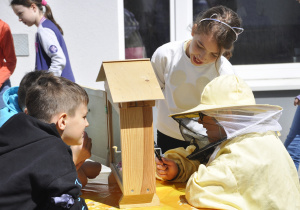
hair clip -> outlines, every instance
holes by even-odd
[[[200,21],[200,22],[208,20],[215,21],[227,26],[236,34],[236,37],[235,42],[238,38],[238,34],[239,36],[244,30],[243,28],[239,27],[233,27],[226,23],[220,20],[213,18],[215,15],[217,18],[217,14],[215,13],[213,14],[212,14],[210,18],[205,18],[201,20]]]
[[[41,3],[43,6],[46,6],[47,4],[46,0],[42,0]]]

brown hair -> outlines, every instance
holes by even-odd
[[[54,115],[64,112],[71,116],[71,117],[75,115],[76,109],[82,104],[87,105],[89,101],[89,98],[86,92],[82,87],[75,83],[65,78],[51,75],[41,76],[35,84],[35,85],[30,88],[26,96],[26,105],[28,112],[28,114],[44,122],[49,123]]]
[[[11,6],[14,5],[21,5],[29,8],[32,4],[35,4],[41,12],[42,10],[43,12],[43,5],[41,4],[42,0],[12,0],[10,4]],[[61,27],[59,25],[54,19],[52,12],[52,11],[49,5],[45,5],[45,11],[44,16],[55,24],[63,36],[63,31]]]
[[[202,19],[207,18],[211,18],[219,20],[233,27],[241,27],[241,20],[237,14],[232,10],[224,6],[217,6],[209,9],[203,13],[199,14],[194,23],[198,26],[194,29],[194,33],[198,34],[203,33],[207,35],[212,33],[216,41],[220,51],[221,51],[221,47],[225,49],[225,53],[223,55],[228,59],[232,56],[233,46],[234,43],[237,38],[237,36],[233,29],[219,22],[215,21],[201,21]],[[218,58],[221,56],[220,53]]]
[[[52,72],[51,72],[44,70],[36,70],[28,73],[23,77],[19,85],[18,92],[18,103],[23,112],[26,106],[25,105],[26,95],[30,87],[32,87],[38,79],[39,77],[48,75],[53,76]]]

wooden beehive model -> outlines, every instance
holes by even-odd
[[[109,180],[116,180],[123,194],[119,202],[119,207],[123,208],[149,206],[154,206],[159,205],[159,200],[156,194],[155,165],[154,156],[153,114],[151,109],[155,104],[155,100],[164,99],[164,97],[157,80],[149,59],[127,60],[103,62],[98,76],[97,81],[105,81],[106,85],[107,99],[107,112],[109,151],[110,166],[112,170]],[[113,119],[112,115],[113,109],[118,113],[120,134],[121,148],[121,176],[120,173],[120,168],[116,167],[114,156],[118,149],[114,148],[116,139],[114,139],[113,130]]]

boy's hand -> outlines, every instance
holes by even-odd
[[[92,141],[91,138],[89,138],[86,132],[84,132],[83,139],[83,143],[80,145],[72,145],[71,148],[73,155],[73,160],[77,170],[78,169],[80,168],[80,167],[86,159],[90,158],[91,156]]]
[[[170,180],[174,179],[177,175],[179,171],[178,167],[175,161],[171,160],[172,159],[164,158],[162,156],[162,161],[160,161],[157,157],[155,158],[156,164],[156,171],[158,176],[165,180]]]

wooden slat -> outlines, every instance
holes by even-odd
[[[119,103],[119,108],[123,108],[136,107],[151,107],[155,106],[155,101],[153,100],[149,101],[145,101],[129,102]]]
[[[142,108],[129,108],[127,109],[120,109],[120,120],[121,134],[122,160],[123,184],[123,193],[126,195],[137,195],[141,193],[142,184],[143,176],[143,162],[144,150],[143,152],[144,144],[144,136],[142,112]]]
[[[153,120],[152,107],[144,107],[143,110],[143,118],[144,138],[144,161],[143,165],[145,166],[144,169],[143,173],[144,173],[142,189],[141,192],[144,193],[153,192],[154,194],[156,190],[155,185],[155,170],[154,147],[154,143],[153,124]]]
[[[122,150],[122,161],[123,183],[124,194],[127,195],[146,194],[150,194],[155,192],[155,177],[154,154],[154,145],[152,117],[152,107],[133,107],[135,108],[120,109],[121,128]]]

